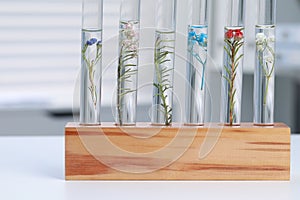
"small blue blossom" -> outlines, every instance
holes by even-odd
[[[192,30],[188,33],[188,38],[190,41],[191,42],[193,43],[191,44],[195,44],[196,43],[195,38],[196,40],[196,32]]]
[[[196,36],[195,30],[194,32],[193,30],[189,32],[189,38],[192,39]]]
[[[198,36],[197,37],[197,41],[199,45],[206,47],[207,45],[207,34],[202,33]]]
[[[96,38],[92,38],[85,43],[90,46],[96,43],[97,41],[97,39]]]
[[[201,32],[199,41],[202,43],[207,41],[207,34],[202,33]]]

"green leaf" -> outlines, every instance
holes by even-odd
[[[159,94],[154,94],[154,96],[158,96],[160,99],[161,104],[160,105],[163,109],[160,110],[164,116],[165,118],[165,125],[169,124],[172,117],[170,112],[168,112],[170,109],[167,101],[167,97],[168,97],[166,93],[169,88],[171,88],[170,72],[174,69],[167,64],[171,61],[168,57],[169,54],[172,55],[175,53],[171,50],[173,50],[176,48],[169,42],[173,42],[175,40],[162,40],[158,37],[156,40],[155,45],[154,59],[155,65],[156,83],[153,83],[154,87],[158,89],[157,93]]]
[[[245,54],[241,54],[234,62],[234,66],[236,66],[239,61],[244,55]]]
[[[228,46],[231,50],[233,46],[232,45],[231,41],[227,39],[224,40],[224,41]]]
[[[234,56],[235,57],[237,53],[238,53],[240,49],[243,45],[245,43],[241,43],[239,44],[235,47],[235,51]]]
[[[232,97],[233,99],[235,97],[236,93],[236,88],[233,92]]]
[[[231,81],[228,77],[227,78],[224,74],[223,77],[230,85]]]
[[[224,49],[229,57],[230,55],[231,57],[231,54],[227,47],[225,46],[224,45]]]
[[[236,77],[236,73],[234,73],[231,79],[234,80],[231,82],[234,82]]]
[[[224,64],[224,68],[228,75],[231,75],[231,70],[225,65]]]

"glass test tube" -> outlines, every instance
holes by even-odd
[[[228,12],[227,21],[226,25],[224,29],[224,53],[222,71],[221,109],[221,122],[227,125],[239,125],[241,118],[241,108],[242,86],[243,68],[244,46],[244,28],[243,24],[244,18],[244,0],[227,0]]]
[[[171,125],[173,118],[173,81],[174,71],[175,49],[175,42],[176,20],[176,0],[158,0],[156,6],[156,26],[155,39],[154,62],[154,72],[153,91],[152,120],[152,124],[163,125]]]
[[[258,0],[258,18],[255,35],[256,39],[256,57],[255,55],[256,63],[254,77],[254,124],[261,125],[273,125],[274,121],[274,96],[275,62],[275,32],[276,0]]]
[[[140,17],[140,0],[122,0],[120,12],[119,33],[119,53],[117,75],[117,110],[116,123],[120,125],[134,125],[136,122],[137,93],[138,70],[139,46]]]
[[[102,24],[103,8],[103,4],[102,0],[83,0],[82,7],[82,32],[81,61],[81,78],[80,101],[80,124],[85,125],[95,125],[100,124],[101,90],[102,57]]]
[[[187,41],[188,41],[187,48],[187,58],[186,83],[186,87],[185,120],[186,125],[204,125],[205,107],[205,71],[207,60],[207,39],[208,35],[207,16],[207,0],[189,0],[189,9],[191,10],[189,18],[188,32]]]

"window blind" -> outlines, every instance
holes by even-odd
[[[75,82],[78,76],[80,65],[81,25],[81,0],[6,0],[2,0],[0,4],[0,107],[39,106],[43,107],[68,108],[72,106],[74,89],[80,89],[75,87]],[[117,25],[119,13],[119,0],[111,0],[109,1],[104,1],[104,25],[105,31],[103,36],[105,41],[111,36],[117,34]],[[113,56],[114,48],[107,48],[104,54],[104,63],[108,63]],[[104,79],[114,79],[113,72],[110,76],[105,76]]]

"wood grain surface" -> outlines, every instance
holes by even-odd
[[[237,127],[223,126],[219,124],[208,124],[203,127],[191,126],[184,126],[177,124],[167,127],[154,126],[144,123],[140,123],[135,126],[122,127],[116,126],[112,123],[104,123],[99,126],[81,126],[76,123],[68,123],[65,128],[65,180],[290,180],[290,128],[279,122],[273,127],[263,127],[255,126],[250,123],[244,123]]]

